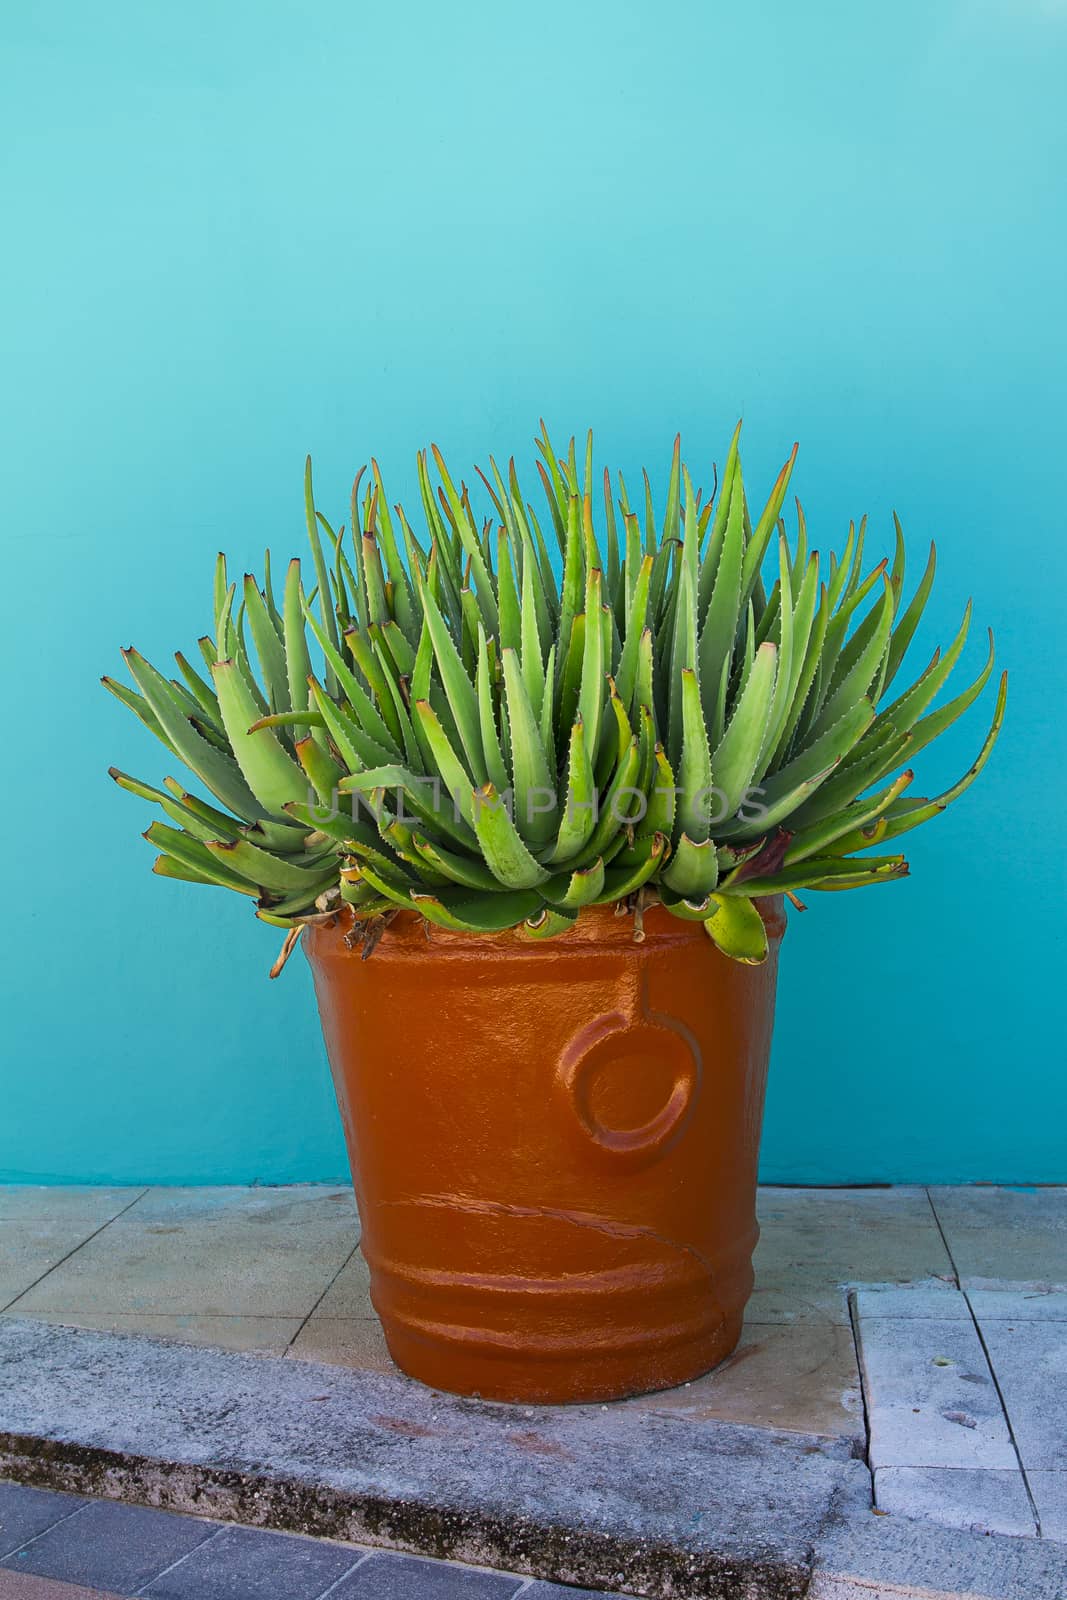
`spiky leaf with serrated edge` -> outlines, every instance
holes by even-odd
[[[436,450],[416,463],[427,534],[420,540],[400,506],[390,506],[376,461],[366,488],[354,482],[347,544],[315,506],[308,464],[303,499],[315,582],[305,595],[298,559],[290,564],[278,607],[267,555],[264,578],[230,583],[224,557],[216,562],[212,628],[198,642],[214,686],[177,653],[179,678],[166,679],[133,650],[125,654],[138,691],[105,679],[105,685],[209,787],[222,811],[168,776],[163,788],[115,774],[122,787],[160,806],[172,826],[156,824],[159,875],[233,888],[257,898],[260,918],[289,929],[343,907],[372,920],[397,907],[470,934],[521,926],[525,939],[564,936],[585,904],[661,902],[678,917],[703,919],[716,943],[739,960],[758,960],[766,944],[754,896],[803,886],[824,892],[892,881],[907,871],[902,857],[861,854],[939,814],[982,770],[1004,719],[1004,683],[984,746],[963,779],[933,800],[903,798],[915,756],[971,708],[992,675],[993,653],[961,693],[937,702],[965,647],[971,608],[947,650],[888,700],[932,591],[934,553],[905,608],[905,541],[896,522],[892,563],[864,557],[873,537],[865,519],[850,527],[844,551],[822,565],[797,505],[799,536],[791,547],[781,516],[795,448],[753,527],[735,432],[714,494],[704,502],[675,442],[661,513],[646,473],[641,506],[631,508],[623,480],[604,473],[606,561],[594,521],[592,436],[557,457],[542,425],[540,470],[563,562],[557,578],[513,462],[482,475],[492,506],[484,523]],[[777,535],[776,582],[767,590],[761,566]]]
[[[727,898],[711,895],[712,914],[704,920],[705,931],[722,953],[745,964],[757,965],[766,960],[769,948],[766,928],[759,912],[751,900],[741,897]]]

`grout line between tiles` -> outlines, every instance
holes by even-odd
[[[872,1502],[874,1497],[874,1473],[871,1464],[871,1420],[868,1399],[868,1390],[862,1352],[862,1346],[855,1290],[849,1290],[847,1303],[860,1389],[864,1428],[864,1452],[863,1459],[871,1478]]]
[[[0,1555],[0,1572],[15,1569],[8,1568],[4,1565],[10,1558],[35,1544],[48,1533],[85,1511],[95,1502],[88,1500],[64,1515],[32,1537],[15,1546],[10,1550]]]
[[[173,1571],[191,1556],[210,1546],[224,1532],[224,1527],[220,1524],[211,1535],[192,1550],[186,1552],[147,1579],[134,1591],[135,1595],[140,1595],[152,1584]],[[182,1520],[196,1520],[183,1516]]]
[[[887,1470],[942,1473],[946,1474],[959,1473],[967,1474],[978,1473],[995,1476],[1016,1475],[1019,1469],[1007,1467],[986,1467],[969,1465],[947,1464],[913,1466],[903,1463],[893,1463],[880,1470]]]
[[[1028,1498],[1038,1537],[1042,1537],[1040,1514],[1030,1485],[1026,1468],[1023,1461],[1010,1414],[983,1330],[966,1291],[962,1290],[975,1330],[985,1357],[1005,1420],[1024,1486]]]
[[[940,1217],[938,1213],[929,1187],[927,1186],[924,1191],[929,1207],[951,1267],[954,1282],[957,1289],[961,1289],[960,1279],[951,1247]]]
[[[325,1600],[337,1590],[340,1584],[344,1582],[368,1559],[372,1552],[366,1549],[348,1570],[342,1574],[317,1596],[313,1600]]]
[[[84,1238],[62,1257],[51,1265],[32,1282],[24,1287],[8,1302],[0,1308],[0,1313],[9,1311],[16,1306],[18,1301],[46,1279],[50,1274],[68,1261],[107,1228],[133,1208],[146,1195],[149,1186],[145,1186],[131,1199],[129,1203]]]
[[[341,1273],[354,1256],[360,1247],[361,1233],[360,1237],[352,1249],[338,1267],[286,1345],[283,1355],[287,1355],[327,1295]]]
[[[1041,1522],[1039,1514],[1002,1389],[984,1334],[968,1293],[962,1287],[954,1256],[931,1193],[928,1187],[926,1193],[931,1210],[948,1254],[957,1286],[962,1294],[989,1370],[1009,1435],[1033,1518],[1037,1537],[1041,1537]]]

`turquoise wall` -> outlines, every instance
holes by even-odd
[[[0,258],[4,576],[4,1073],[0,1101],[0,1178],[57,1181],[273,1181],[339,1177],[344,1161],[304,962],[267,984],[277,940],[237,899],[152,878],[145,808],[113,789],[108,763],[158,779],[168,769],[162,751],[96,683],[132,639],[151,658],[190,644],[207,623],[212,558],[222,544],[240,573],[269,539],[284,553],[302,546],[301,469],[310,448],[322,506],[342,518],[353,467],[376,451],[395,495],[415,499],[413,451],[433,437],[460,463],[514,450],[526,460],[541,412],[558,434],[593,423],[606,458],[628,469],[664,461],[676,428],[705,474],[743,413],[746,475],[764,486],[799,437],[798,485],[818,544],[841,540],[849,517],[868,510],[880,545],[898,508],[920,565],[930,535],[940,542],[939,586],[919,652],[952,630],[969,593],[1013,674],[1009,721],[986,778],[949,815],[913,837],[911,881],[867,895],[820,897],[787,936],[765,1149],[765,1176],[786,1181],[1067,1179],[1063,1053],[1064,508],[1067,7],[1055,0],[895,0],[891,5],[752,3],[403,4],[55,2],[4,8],[0,20],[0,155],[5,243]],[[923,757],[923,789],[956,776],[983,736],[979,718]]]

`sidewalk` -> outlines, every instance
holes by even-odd
[[[1007,1546],[1055,1548],[1067,1533],[1067,1189],[893,1189],[761,1191],[757,1286],[740,1349],[720,1370],[680,1389],[599,1408],[530,1408],[539,1433],[554,1415],[611,1431],[645,1419],[687,1424],[685,1434],[720,1451],[732,1425],[738,1440],[761,1428],[770,1440],[867,1461],[865,1505],[902,1530],[934,1526],[994,1537]],[[319,1362],[413,1392],[419,1388],[395,1375],[370,1308],[351,1195],[338,1187],[286,1189],[0,1190],[0,1334],[45,1322],[273,1356],[262,1371]]]
[[[112,1600],[135,1595],[151,1600],[349,1600],[519,1600],[558,1600],[562,1593],[555,1585],[483,1569],[237,1526],[107,1501],[93,1501],[0,1481],[0,1600]],[[579,1600],[580,1590],[562,1590],[563,1600]]]

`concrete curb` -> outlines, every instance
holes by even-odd
[[[510,1407],[443,1395],[392,1376],[7,1318],[0,1321],[0,1474],[48,1487],[494,1567],[558,1582],[673,1600],[864,1600],[965,1594],[996,1600],[1067,1600],[1067,1548],[1029,1539],[977,1535],[870,1513],[870,1476],[844,1442],[724,1424],[696,1423],[632,1409]]]
[[[872,1515],[869,1509],[829,1518],[818,1545],[808,1600],[1067,1600],[1067,1547],[1033,1537],[980,1534],[900,1517]]]

